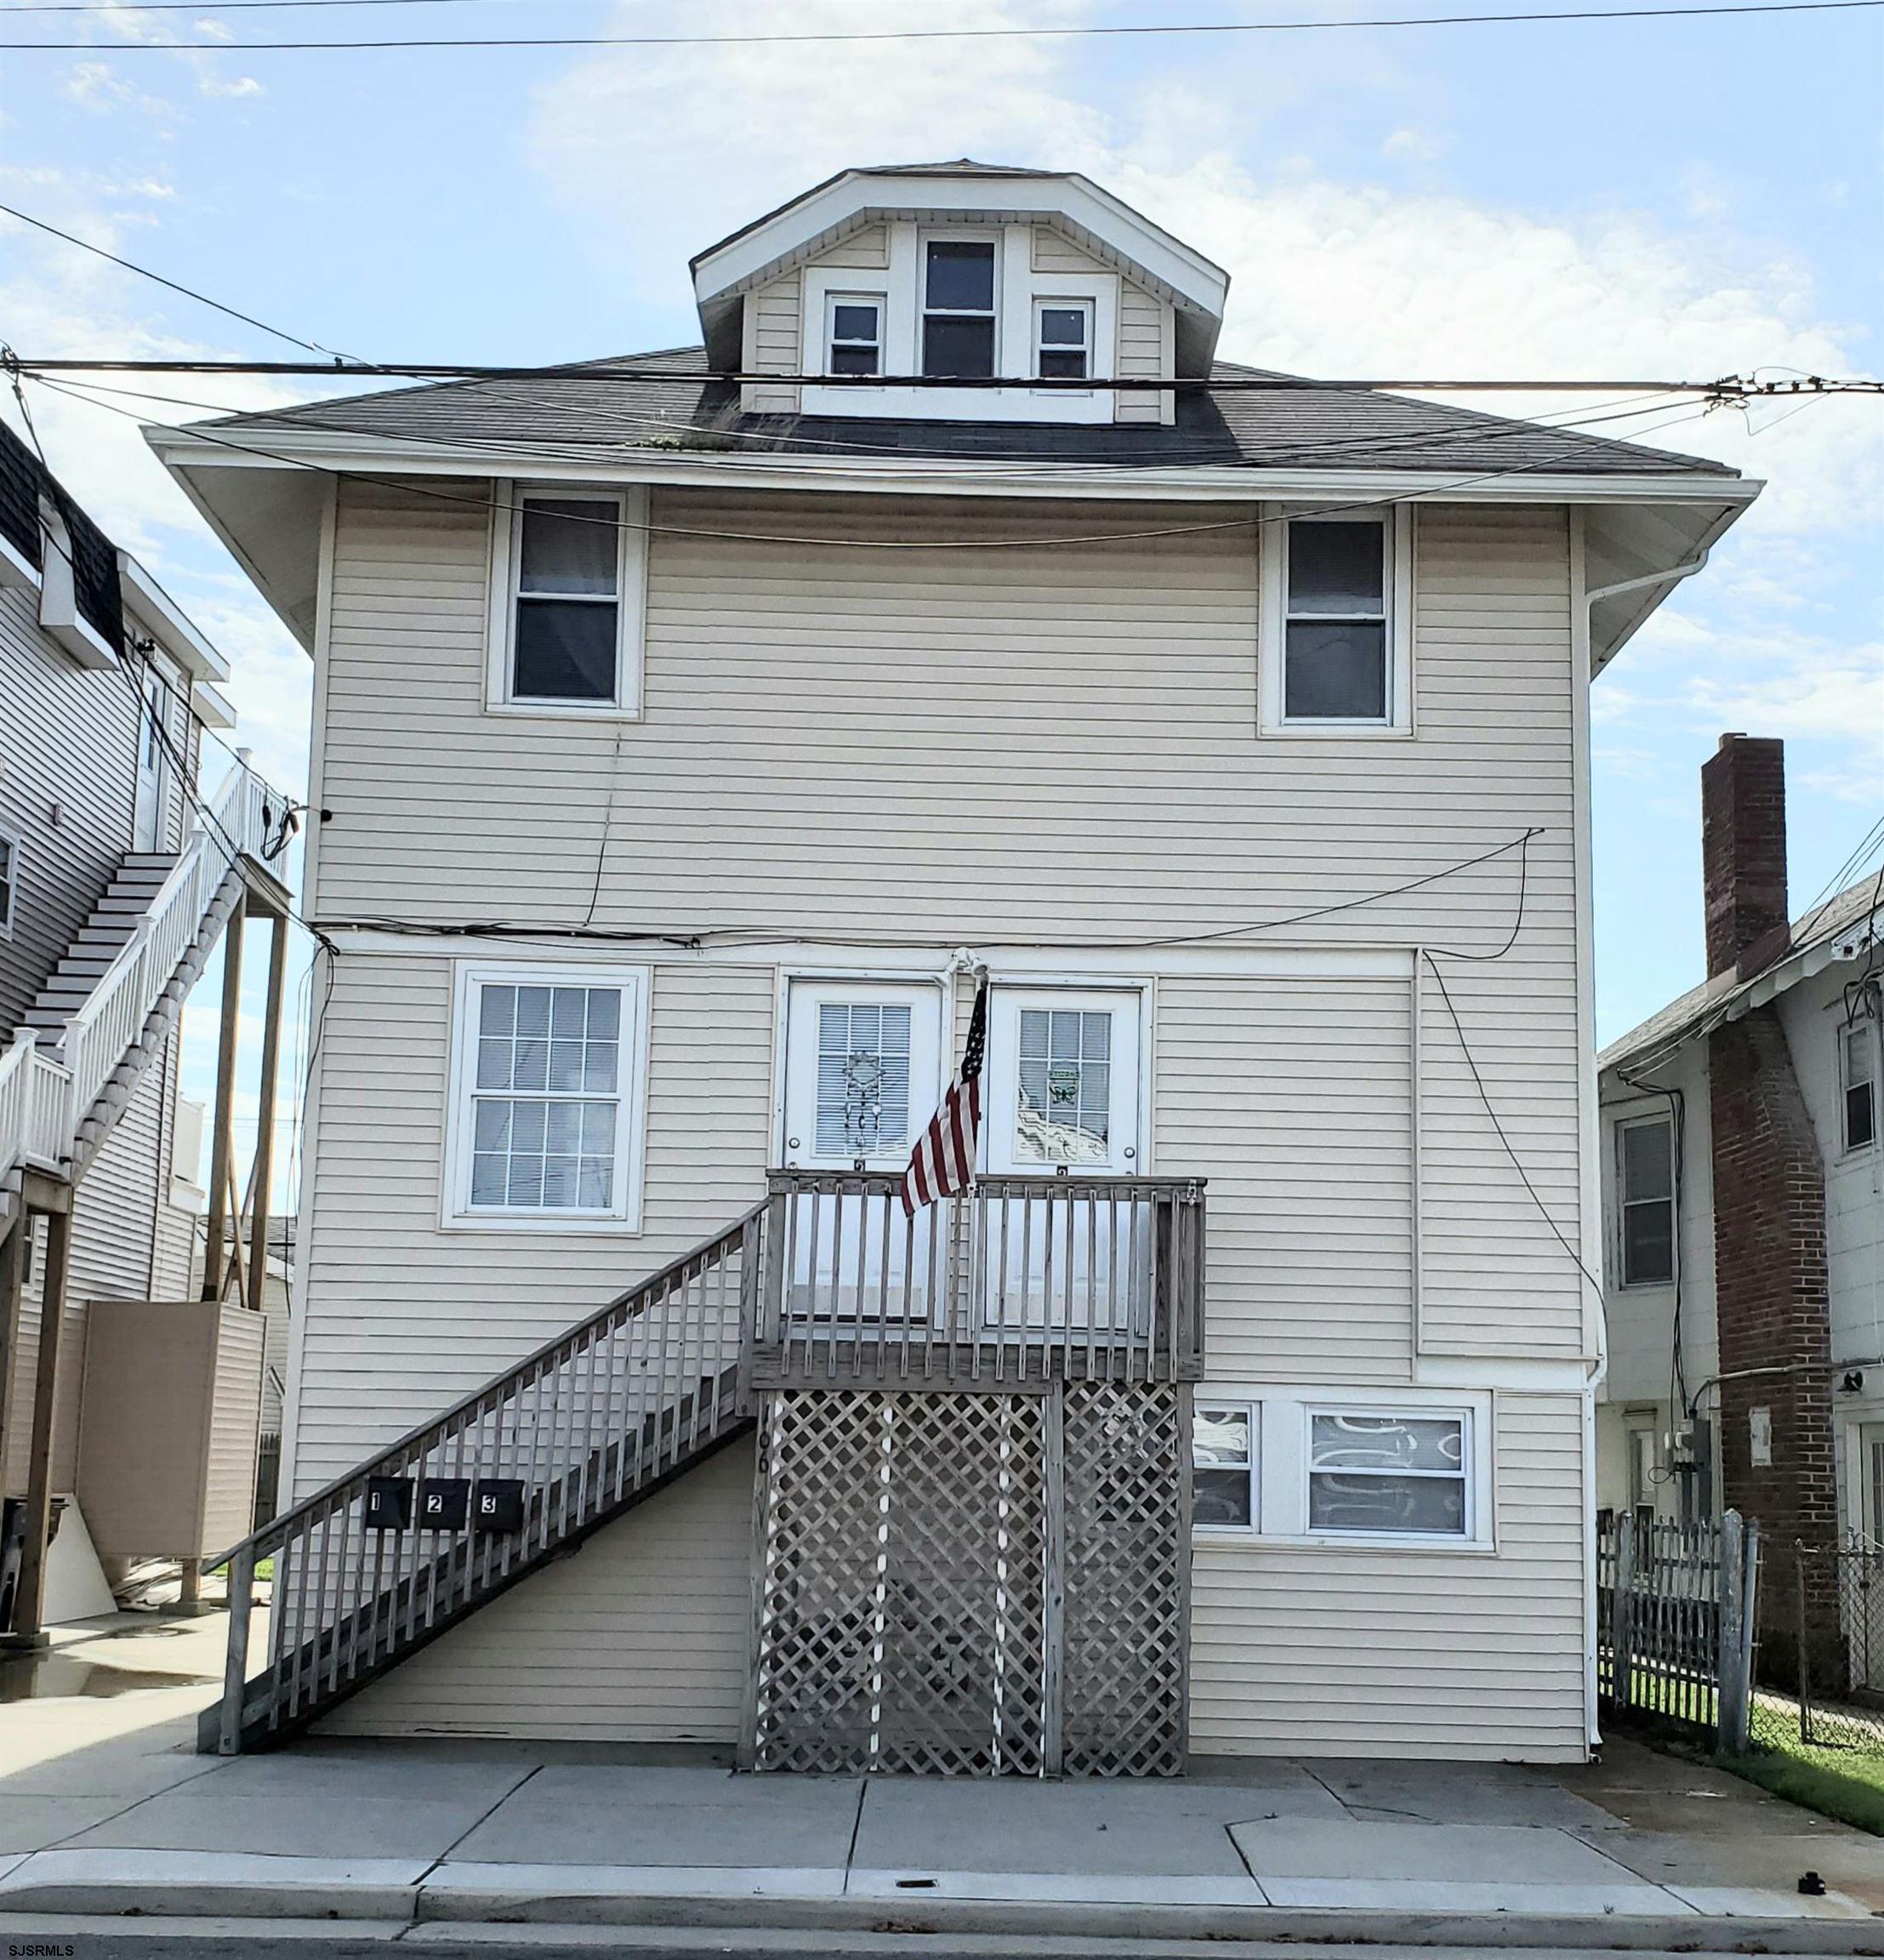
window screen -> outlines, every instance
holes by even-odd
[[[1209,1405],[1198,1404],[1192,1417],[1192,1524],[1201,1526],[1251,1527],[1255,1522],[1255,1450],[1256,1411],[1249,1405]]]
[[[992,378],[995,373],[994,249],[992,242],[969,241],[936,241],[928,243],[925,264],[922,372],[927,377]]]
[[[1019,1015],[1018,1087],[1014,1154],[1016,1159],[1059,1163],[1106,1162],[1110,1148],[1112,1015],[1103,1012],[1022,1008]]]
[[[857,1159],[902,1150],[908,1143],[911,1009],[902,1005],[825,1002],[819,1006],[816,1146],[819,1155]]]
[[[606,1211],[614,1200],[620,1070],[622,992],[608,987],[481,983],[477,991],[470,1203],[474,1209]]]
[[[1386,563],[1387,525],[1379,521],[1297,521],[1289,523],[1286,543],[1284,710],[1286,719],[1383,721],[1388,716]]]
[[[617,698],[619,607],[620,507],[616,499],[532,499],[524,503],[520,521],[511,692],[515,698],[607,703]]]
[[[1675,1194],[1672,1123],[1665,1117],[1622,1125],[1618,1132],[1618,1172],[1620,1189],[1621,1245],[1624,1284],[1633,1285],[1667,1284],[1673,1279],[1675,1255]]]
[[[1466,1536],[1467,1531],[1466,1426],[1463,1417],[1346,1412],[1313,1415],[1310,1438],[1309,1525],[1315,1531]]]
[[[1036,371],[1040,377],[1052,379],[1085,379],[1090,375],[1091,309],[1083,303],[1064,305],[1041,305],[1037,311]]]

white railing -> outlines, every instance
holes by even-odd
[[[237,855],[259,856],[286,802],[242,762],[231,769],[208,808],[208,819],[194,821],[184,850],[127,941],[70,1021],[51,1055],[43,1051],[29,1030],[0,1054],[0,1180],[23,1162],[57,1171],[71,1155],[80,1126],[134,1045],[202,928]]]

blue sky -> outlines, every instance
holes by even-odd
[[[367,357],[540,361],[676,345],[696,338],[685,262],[699,248],[838,167],[959,155],[1083,169],[1227,265],[1233,275],[1223,353],[1300,372],[1618,377],[1777,370],[1877,373],[1884,238],[1877,117],[1884,12],[1287,34],[583,50],[273,53],[231,48],[230,40],[451,34],[726,33],[1228,20],[1423,9],[1271,0],[1220,7],[1058,0],[451,0],[441,5],[36,14],[0,5],[4,39],[96,43],[77,53],[9,54],[0,111],[0,197],[305,338]],[[1698,769],[1726,727],[1787,738],[1795,909],[1813,897],[1884,806],[1883,408],[1873,399],[1706,415],[1648,439],[1724,458],[1771,485],[1753,513],[1597,683],[1594,708],[1600,1035],[1614,1037],[1699,977]],[[306,664],[118,417],[37,391],[34,414],[53,462],[102,521],[155,568],[235,661],[244,738],[284,783],[304,768]],[[3,219],[3,336],[23,352],[279,356],[293,350]],[[174,392],[241,407],[293,398],[297,385],[194,381]]]

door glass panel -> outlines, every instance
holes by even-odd
[[[828,1002],[819,1008],[817,1072],[817,1151],[820,1156],[867,1158],[906,1147],[909,1140],[910,1010],[907,1006]]]
[[[1018,1088],[1013,1153],[1018,1161],[1102,1165],[1107,1158],[1110,1134],[1111,1013],[1023,1009],[1019,1016]]]

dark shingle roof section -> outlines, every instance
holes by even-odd
[[[264,447],[269,430],[321,430],[552,460],[561,455],[602,461],[653,448],[841,458],[898,458],[1124,467],[1326,468],[1569,474],[1739,475],[1721,463],[1405,396],[1334,388],[1219,362],[1215,378],[1258,377],[1286,382],[1274,390],[1179,389],[1175,425],[951,423],[899,419],[741,413],[737,385],[710,375],[700,348],[615,358],[522,379],[461,381],[394,390],[197,425]],[[626,380],[646,370],[697,370],[701,379]]]

